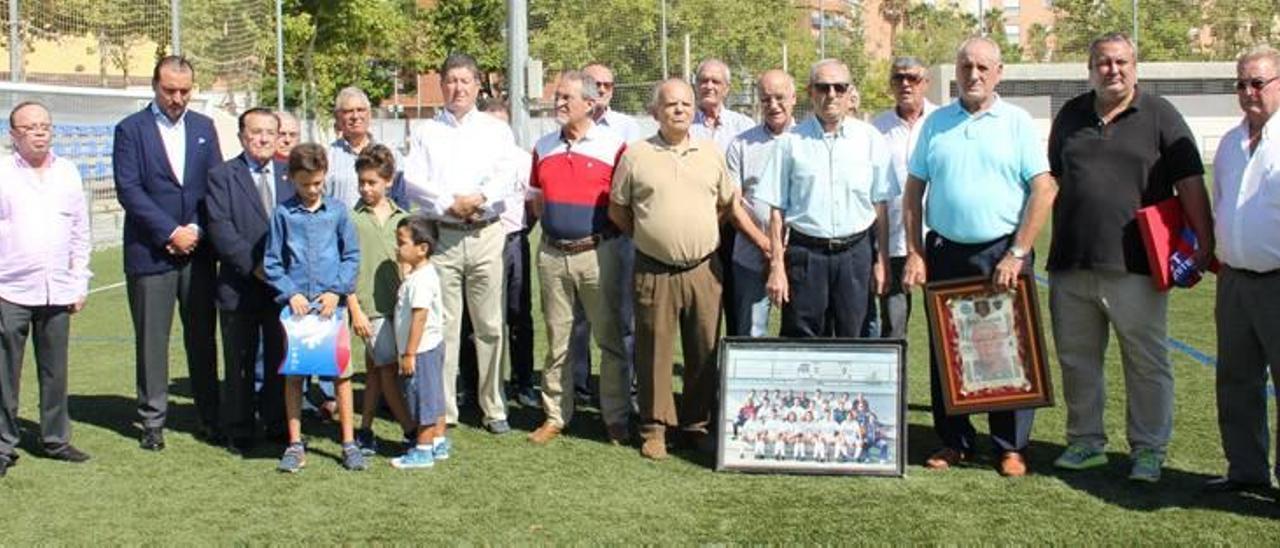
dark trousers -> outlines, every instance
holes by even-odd
[[[269,305],[266,310],[255,312],[219,311],[225,367],[221,398],[224,430],[228,435],[239,438],[250,438],[257,434],[255,417],[259,418],[268,435],[284,431],[284,384],[279,368],[285,357],[285,335],[279,319],[279,307]],[[262,390],[255,393],[255,368],[260,343],[262,350]]]
[[[635,362],[641,423],[651,435],[658,428],[678,425],[686,430],[706,432],[710,428],[719,378],[715,355],[719,331],[721,304],[720,263],[715,254],[696,266],[686,270],[674,269],[637,252],[635,266]],[[682,400],[677,412],[673,392],[673,348],[678,335],[684,356]]]
[[[214,268],[211,260],[199,252],[196,258],[176,269],[159,274],[127,276],[126,289],[135,334],[136,380],[139,416],[145,428],[160,428],[164,426],[168,411],[169,365],[169,341],[176,303],[183,328],[183,340],[189,376],[200,421],[205,428],[216,429],[220,423],[216,353],[214,293]]]
[[[1280,475],[1280,442],[1274,449],[1277,454],[1274,470],[1268,464],[1271,434],[1268,430],[1266,382],[1269,370],[1274,389],[1280,397],[1280,273],[1258,274],[1226,267],[1221,270],[1218,279],[1215,313],[1217,332],[1218,363],[1215,380],[1218,421],[1224,454],[1228,462],[1227,476],[1236,481],[1252,483],[1269,483],[1272,471]]]
[[[721,266],[722,294],[722,307],[725,323],[728,329],[732,329],[739,324],[738,311],[734,303],[734,296],[736,287],[733,265],[733,252],[738,231],[731,223],[727,221],[720,225],[720,237],[717,255]]]
[[[891,257],[888,272],[888,286],[887,293],[883,296],[878,297],[879,332],[877,336],[882,338],[905,339],[912,306],[911,294],[904,290],[902,282],[906,257]]]
[[[790,300],[783,306],[780,333],[783,337],[807,338],[828,336],[845,337],[859,337],[868,306],[869,284],[873,258],[869,232],[864,232],[861,238],[846,249],[834,251],[801,245],[793,238],[785,253],[786,272],[790,289]]]
[[[533,370],[533,326],[531,292],[531,258],[529,250],[528,233],[528,229],[507,234],[503,252],[506,314],[508,333],[507,341],[510,360],[511,384],[520,389],[534,387]],[[464,302],[461,341],[459,352],[459,380],[461,392],[474,393],[478,375],[474,345],[472,341],[473,328]]]
[[[26,342],[29,335],[34,335],[33,344],[38,372],[41,439],[46,450],[54,453],[69,444],[70,424],[67,406],[69,311],[66,306],[47,306],[27,307],[0,300],[0,409],[0,457],[11,457],[20,441],[19,412],[20,381]]]
[[[1012,235],[989,242],[977,244],[965,244],[949,241],[932,231],[927,238],[926,266],[929,281],[938,281],[977,276],[991,277],[996,266],[1012,244]],[[935,428],[945,447],[972,454],[976,445],[976,432],[968,415],[946,415],[937,359],[930,332],[930,371],[931,405]],[[996,452],[1021,451],[1027,446],[1034,418],[1034,410],[1024,410],[988,413],[989,428]],[[1030,254],[1024,261],[1024,273],[1033,273],[1034,255]]]

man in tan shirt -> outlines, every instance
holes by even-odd
[[[666,428],[678,425],[693,443],[707,436],[718,378],[714,358],[721,306],[721,267],[714,255],[719,242],[719,215],[731,206],[735,193],[722,154],[713,142],[690,138],[689,131],[694,112],[693,89],[681,79],[670,79],[657,86],[650,109],[660,126],[657,135],[629,146],[621,157],[613,178],[609,216],[619,228],[632,236],[636,252],[635,273],[635,358],[644,456],[654,460],[666,458]],[[683,402],[678,416],[672,390],[673,343],[678,330],[684,346]]]

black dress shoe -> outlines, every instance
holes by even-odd
[[[145,428],[140,441],[140,447],[145,450],[152,451],[160,451],[165,448],[165,444],[163,432],[162,428]]]
[[[232,437],[227,445],[229,451],[234,454],[243,456],[251,452],[256,447],[256,440],[251,437]]]
[[[1272,486],[1267,482],[1263,482],[1255,483],[1238,481],[1225,476],[1212,479],[1206,482],[1203,487],[1203,492],[1212,493],[1252,492],[1269,490]]]
[[[68,444],[60,448],[51,449],[46,448],[46,455],[52,459],[72,463],[82,463],[91,459],[89,455]]]
[[[220,430],[216,428],[205,428],[197,434],[197,438],[210,445],[219,446],[225,446],[228,442],[228,437]]]
[[[4,477],[7,473],[8,468],[12,466],[16,459],[12,459],[6,456],[0,456],[0,477]]]

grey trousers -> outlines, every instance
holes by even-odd
[[[68,444],[70,437],[70,421],[67,407],[69,310],[64,306],[46,306],[30,307],[14,304],[0,299],[0,401],[4,405],[0,412],[0,457],[10,457],[21,440],[18,415],[21,372],[27,338],[32,335],[38,374],[40,393],[40,421],[41,439],[46,449],[55,452]]]
[[[1216,386],[1218,419],[1223,448],[1228,464],[1227,476],[1234,480],[1252,483],[1270,483],[1268,453],[1271,437],[1268,428],[1266,384],[1268,368],[1274,384],[1280,377],[1280,273],[1258,274],[1224,267],[1218,277],[1216,309],[1218,364],[1216,370]],[[1277,444],[1276,474],[1280,476],[1280,444]],[[1277,392],[1280,396],[1280,383],[1276,383]]]
[[[163,428],[167,416],[169,375],[169,342],[176,302],[183,327],[183,339],[190,381],[201,425],[206,428],[217,428],[220,423],[216,351],[214,293],[214,274],[212,264],[206,259],[198,258],[177,269],[155,275],[126,276],[126,290],[135,333],[136,379],[139,414],[144,428]]]
[[[1103,366],[1111,328],[1116,332],[1121,352],[1126,398],[1126,432],[1130,450],[1149,449],[1163,455],[1172,433],[1174,409],[1174,380],[1167,347],[1167,294],[1156,291],[1147,275],[1081,270],[1050,272],[1050,308],[1054,338],[1063,378],[1063,389],[1068,411],[1066,434],[1068,442],[1101,449],[1107,444],[1103,415],[1106,399]]]

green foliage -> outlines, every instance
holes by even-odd
[[[907,11],[902,26],[895,39],[894,54],[915,56],[928,65],[954,62],[956,46],[975,33],[979,23],[973,15],[956,9],[953,5],[937,6],[921,3],[911,6]]]
[[[127,81],[130,76],[129,67],[132,60],[132,49],[150,39],[163,46],[170,43],[169,2],[165,0],[39,0],[23,2],[20,16],[28,19],[31,28],[39,29],[42,36],[56,38],[60,36],[93,36],[97,41],[97,52],[101,59],[99,77],[101,86],[108,85],[107,71],[109,66],[121,71]]]
[[[504,38],[506,25],[506,9],[504,0],[440,0],[434,8],[424,13],[423,24],[418,30],[429,35],[424,59],[428,68],[438,67],[448,54],[456,52],[466,53],[474,57],[482,70],[487,74],[504,72],[506,65],[506,42]],[[485,82],[486,86],[491,86],[491,82]]]
[[[1199,60],[1205,57],[1193,40],[1201,24],[1203,3],[1198,0],[1143,0],[1139,6],[1138,15],[1139,34],[1138,39],[1139,59],[1146,61]],[[1133,9],[1131,0],[1058,0],[1053,4],[1057,18],[1053,32],[1057,40],[1056,61],[1086,60],[1088,56],[1088,45],[1095,38],[1109,32],[1119,31],[1131,34]]]
[[[1032,63],[1045,62],[1051,62],[1051,51],[1048,46],[1049,30],[1046,26],[1040,23],[1036,23],[1031,25],[1027,32],[1027,37],[1026,44],[1022,49],[1022,58],[1024,62]]]
[[[1213,41],[1208,53],[1214,60],[1232,60],[1239,54],[1252,46],[1280,41],[1280,7],[1275,0],[1215,0],[1209,9],[1206,20],[1213,37]]]

